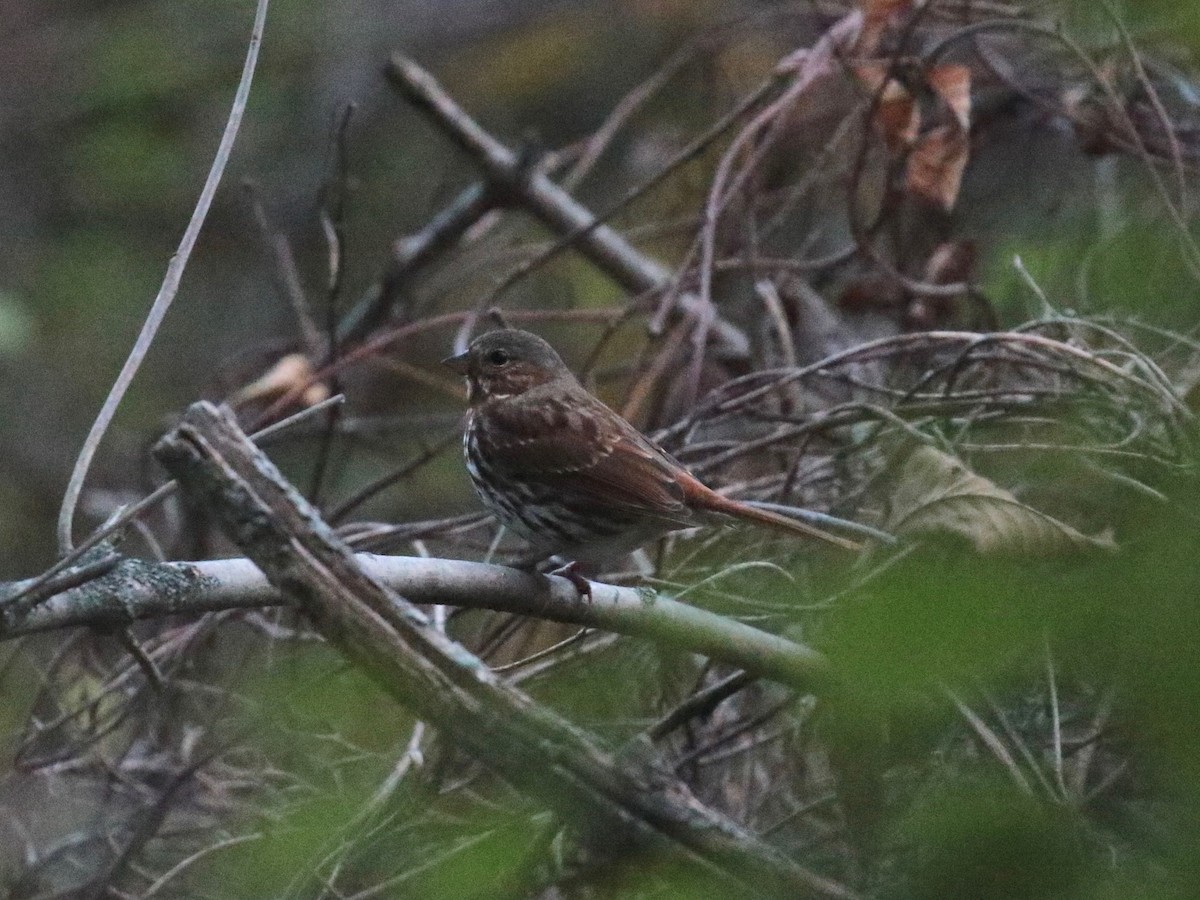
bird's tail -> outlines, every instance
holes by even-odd
[[[863,544],[795,518],[725,497],[697,482],[702,491],[691,490],[689,500],[693,508],[700,508],[805,537],[818,539],[852,552],[862,551]]]

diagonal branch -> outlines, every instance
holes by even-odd
[[[297,599],[326,638],[419,717],[442,729],[454,744],[606,846],[632,841],[652,852],[672,855],[719,883],[717,893],[850,897],[848,889],[807,871],[745,829],[696,800],[681,782],[649,765],[614,759],[585,733],[499,679],[485,664],[433,627],[418,609],[368,574],[312,508],[238,428],[231,416],[206,403],[197,403],[156,448],[156,454],[194,502],[210,510],[229,538],[260,566],[274,585]]]
[[[480,183],[468,187],[420,231],[396,241],[392,249],[392,258],[377,282],[368,289],[339,325],[338,338],[340,344],[356,344],[384,322],[406,287],[417,273],[458,241],[475,223],[496,205],[495,194]]]
[[[668,289],[674,280],[669,268],[633,247],[618,231],[599,221],[592,212],[542,172],[525,164],[521,157],[490,134],[468,115],[428,72],[409,59],[395,53],[386,72],[392,84],[405,99],[426,116],[481,167],[490,186],[511,202],[519,205],[557,235],[575,237],[577,248],[586,258],[631,293],[638,294]],[[725,353],[732,357],[745,357],[749,351],[748,337],[732,323],[717,317],[712,328]],[[676,301],[685,312],[692,314],[707,313],[696,296],[685,292]]]

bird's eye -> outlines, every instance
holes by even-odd
[[[490,363],[496,366],[502,366],[509,362],[510,357],[507,351],[500,349],[492,350],[488,355],[488,359]]]

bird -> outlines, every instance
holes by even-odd
[[[575,565],[594,567],[618,558],[672,531],[737,519],[807,538],[816,538],[849,550],[861,550],[860,544],[807,523],[724,496],[701,482],[686,467],[591,393],[576,378],[552,346],[536,334],[513,328],[500,328],[476,337],[465,351],[442,362],[465,379],[469,396],[462,448],[467,470],[480,501],[503,524],[544,554],[570,561],[562,572],[569,575]]]

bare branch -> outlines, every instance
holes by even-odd
[[[148,351],[176,295],[180,281],[219,184],[232,149],[248,99],[265,23],[269,0],[258,0],[255,19],[241,78],[224,132],[209,173],[178,249],[168,265],[163,283],[130,353],[91,428],[74,466],[60,509],[57,532],[60,553],[65,554],[72,549],[74,513],[94,456],[126,392]]]
[[[398,91],[483,168],[490,184],[520,203],[524,208],[557,234],[578,234],[577,247],[587,258],[630,292],[637,294],[665,289],[673,282],[672,275],[666,267],[637,250],[615,230],[604,224],[596,225],[596,216],[542,172],[529,170],[518,155],[506,147],[474,121],[441,87],[431,75],[411,60],[396,53],[386,73]],[[748,341],[743,332],[731,323],[718,319],[712,327],[729,355],[744,357],[749,351]],[[686,294],[677,301],[689,314],[698,311],[701,306],[695,296]]]
[[[591,603],[582,600],[573,584],[565,578],[527,573],[501,566],[457,560],[389,556],[361,553],[355,556],[366,573],[415,604],[494,610],[633,635],[706,656],[805,691],[816,689],[828,675],[825,657],[807,646],[642,589],[594,583]],[[102,577],[58,594],[32,609],[19,609],[0,600],[0,641],[38,632],[83,626],[111,629],[139,620],[286,604],[287,600],[249,559],[154,563],[127,558]],[[0,585],[0,598],[18,595],[27,582]]]
[[[339,325],[339,343],[356,343],[384,322],[403,291],[415,274],[452,246],[483,216],[495,207],[496,197],[485,185],[477,184],[468,187],[420,231],[396,241],[392,249],[392,257],[379,280],[368,289]]]

